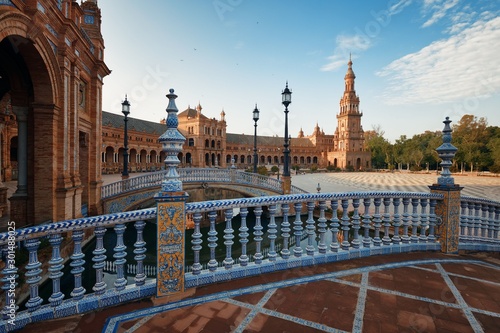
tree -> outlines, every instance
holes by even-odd
[[[390,150],[390,143],[382,136],[386,133],[382,130],[380,125],[374,125],[372,131],[365,131],[365,143],[367,147],[371,153],[371,159],[372,167],[376,169],[386,168],[386,165],[390,163],[387,160],[387,155]]]
[[[462,170],[464,162],[470,164],[470,171],[472,172],[474,168],[475,164],[478,170],[486,167],[485,156],[481,156],[482,154],[487,152],[486,142],[488,141],[489,134],[487,130],[487,123],[486,119],[482,117],[478,119],[475,115],[464,115],[456,125],[453,125],[453,140],[452,142],[458,149],[455,159],[460,164]]]

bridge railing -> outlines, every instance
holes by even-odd
[[[189,273],[184,274],[186,288],[198,286],[285,269],[366,256],[415,251],[435,251],[440,249],[440,216],[436,215],[436,207],[443,199],[443,195],[430,193],[380,192],[359,192],[355,193],[332,193],[298,194],[185,203],[185,212],[193,217],[194,229],[191,237],[185,241],[193,252],[185,260],[192,262]],[[3,265],[1,272],[3,325],[0,322],[0,330],[14,328],[8,324],[9,314],[15,312],[15,327],[20,328],[31,322],[68,316],[154,295],[156,291],[156,279],[146,279],[145,264],[147,245],[143,236],[146,220],[157,219],[156,207],[142,210],[78,219],[14,230],[0,234]],[[500,202],[464,197],[462,201],[460,249],[499,250]],[[90,234],[96,238],[92,250],[92,266],[87,265],[82,250],[83,237]],[[63,267],[70,267],[71,293],[65,296],[60,289]],[[113,267],[117,274],[111,284],[102,279],[109,258],[108,254],[114,258]],[[82,283],[83,270],[90,270],[95,279],[93,286],[85,288]],[[125,229],[134,229],[135,240],[132,248],[124,245]],[[50,289],[50,297],[43,299],[38,291],[45,277]],[[224,231],[218,235],[215,227],[217,215],[224,217]],[[113,233],[114,243],[106,246],[103,240],[106,233]],[[62,251],[62,244],[71,244],[71,252],[65,256]],[[201,223],[206,217],[209,229],[202,234]],[[20,261],[20,250],[27,252],[27,262]],[[220,245],[225,249],[223,257],[215,256]],[[134,266],[132,278],[126,274],[128,265]],[[23,295],[27,295],[24,308],[18,308]],[[127,253],[133,253],[133,260],[127,260]],[[201,259],[201,251],[210,254]],[[246,224],[251,215],[255,222]],[[223,238],[223,246],[216,241]]]
[[[278,193],[282,193],[282,184],[281,180],[261,175],[234,169],[210,168],[180,168],[178,171],[180,179],[183,183],[191,183],[195,182],[208,183],[214,182],[235,183],[262,188]],[[149,188],[160,186],[168,170],[163,170],[142,175],[102,186],[101,191],[101,199],[105,199],[127,192],[135,191],[140,189]],[[305,191],[293,186],[292,193],[305,193]]]

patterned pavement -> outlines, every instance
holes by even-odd
[[[429,192],[428,186],[437,183],[437,177],[440,176],[434,173],[426,174],[418,174],[402,172],[386,173],[350,172],[344,173],[318,173],[292,176],[292,184],[310,192],[315,192],[318,182],[321,188],[321,192],[340,192],[363,191],[394,191],[417,192]],[[488,176],[479,176],[475,175],[453,175],[456,184],[463,186],[462,195],[483,198],[498,201],[500,201],[500,177]]]
[[[406,253],[358,259],[268,274],[190,290],[177,299],[153,299],[120,306],[79,317],[43,323],[43,332],[127,332],[131,333],[160,332],[307,332],[497,332],[500,325],[500,254],[446,255],[438,253]],[[23,332],[40,332],[39,324],[26,327]]]

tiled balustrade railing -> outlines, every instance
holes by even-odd
[[[498,247],[500,243],[499,233],[500,229],[500,203],[495,201],[465,196],[461,196],[460,209],[461,207],[460,221],[460,236],[461,248],[465,250],[488,250],[489,247],[494,246]]]
[[[355,193],[331,193],[301,194],[209,201],[185,204],[186,213],[195,221],[191,239],[187,239],[192,250],[190,259],[193,263],[185,278],[187,288],[273,271],[365,256],[413,251],[440,250],[439,236],[436,232],[442,218],[435,213],[436,206],[443,198],[441,194],[392,192],[359,192]],[[146,256],[146,244],[143,237],[145,221],[156,218],[156,208],[85,218],[26,228],[0,234],[0,243],[4,265],[1,272],[3,295],[3,320],[0,324],[0,332],[13,328],[7,322],[13,298],[19,302],[23,293],[29,294],[24,310],[16,308],[16,328],[23,327],[28,323],[53,318],[63,317],[154,295],[156,291],[156,279],[146,280],[143,262]],[[465,197],[462,201],[461,240],[470,249],[487,244],[486,250],[499,249],[500,203]],[[92,253],[92,269],[96,281],[91,290],[82,287],[82,275],[85,262],[81,244],[87,229],[93,230],[96,241]],[[23,266],[9,261],[12,245],[25,247],[29,254],[28,262]],[[107,255],[113,253],[116,278],[111,286],[102,279]],[[61,291],[61,278],[64,265],[69,265],[73,283],[71,294],[66,298]],[[42,279],[48,276],[52,292],[48,299],[44,300],[38,295]],[[135,228],[136,237],[133,249],[125,247],[123,237],[126,228]],[[63,236],[71,238],[74,245],[71,255],[61,258],[61,247]],[[40,263],[39,248],[42,239],[48,239],[52,253]],[[106,232],[115,232],[116,242],[113,247],[104,248],[103,237]],[[133,283],[128,283],[124,269],[128,264],[135,265]],[[224,216],[224,234],[216,234],[216,215]],[[216,257],[217,238],[224,238],[224,258]],[[201,232],[201,224],[204,216],[208,217],[209,230],[205,236]],[[255,222],[253,228],[246,224],[249,214],[254,214]],[[204,248],[209,250],[209,257],[201,260],[200,253]],[[133,251],[134,262],[126,262],[126,254]],[[24,275],[26,288],[19,285],[19,275]],[[239,224],[235,226],[234,211],[240,215]],[[262,221],[265,217],[267,222],[265,234]],[[266,247],[267,259],[263,255],[263,243]],[[239,257],[233,256],[237,244]]]
[[[178,171],[181,181],[186,184],[193,183],[209,183],[214,182],[233,183],[262,188],[267,189],[276,193],[282,193],[282,181],[265,176],[234,169],[204,168],[180,168]],[[168,170],[163,170],[131,178],[102,186],[101,191],[101,198],[104,199],[127,192],[134,191],[141,189],[155,187],[159,187]],[[292,193],[304,193],[304,191],[296,187],[292,186]]]

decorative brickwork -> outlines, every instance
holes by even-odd
[[[100,199],[101,170],[100,166],[102,103],[102,79],[111,72],[103,62],[104,42],[100,32],[101,14],[96,1],[65,1],[56,6],[53,0],[15,1],[0,4],[2,15],[0,26],[0,121],[2,153],[0,164],[2,180],[18,180],[18,187],[15,198],[11,202],[10,219],[16,221],[18,226],[81,217],[82,205],[86,205],[89,212],[97,213]]]

